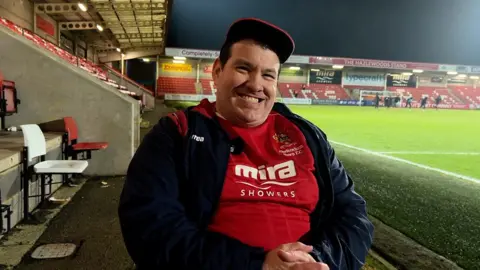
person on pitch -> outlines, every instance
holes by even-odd
[[[275,103],[280,69],[294,51],[294,41],[288,33],[274,25],[256,18],[246,18],[234,22],[229,29],[218,58],[214,62],[212,76],[217,87],[216,102],[203,101],[198,105],[163,117],[145,137],[131,161],[119,205],[120,224],[127,249],[138,269],[162,269],[167,270],[200,269],[268,270],[279,269],[358,270],[363,266],[372,242],[373,226],[367,215],[365,200],[355,192],[353,183],[325,135],[318,127],[292,112],[283,104]]]

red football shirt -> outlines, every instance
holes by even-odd
[[[234,126],[224,119],[219,119],[222,126],[232,139],[241,137],[245,144],[241,154],[231,154],[217,213],[209,229],[229,236],[251,246],[260,247],[270,250],[286,243],[295,242],[310,229],[310,220],[309,215],[314,209],[319,198],[318,185],[313,173],[314,169],[314,160],[304,136],[296,126],[279,114],[271,113],[264,124],[253,128],[242,128]]]

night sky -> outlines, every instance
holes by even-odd
[[[168,23],[167,46],[204,49],[219,50],[228,27],[237,18],[254,16],[275,23],[291,33],[296,42],[295,54],[306,55],[346,57],[452,64],[480,65],[480,0],[405,0],[401,1],[385,0],[173,0],[173,7]]]

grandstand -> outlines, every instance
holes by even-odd
[[[300,83],[296,80],[288,83],[288,79],[284,79],[278,84],[279,93],[282,98],[290,98],[320,100],[358,100],[358,92],[355,96],[355,91],[365,90],[384,91],[385,87],[369,86],[346,86],[331,84],[305,83]],[[480,104],[480,91],[473,86],[422,86],[420,85],[416,87],[388,87],[385,89],[395,95],[402,97],[402,101],[405,101],[407,97],[413,96],[415,106],[424,97],[428,97],[428,103],[434,103],[437,96],[442,96],[442,105],[459,105],[455,108],[462,105],[473,105]],[[182,94],[193,95],[197,94],[212,95],[216,90],[213,81],[210,79],[200,78],[198,81],[194,78],[177,77],[168,75],[170,76],[160,76],[158,79],[158,95],[163,96],[166,94]],[[453,108],[450,106],[444,106],[444,108]],[[295,93],[299,94],[295,98]]]
[[[440,108],[449,109],[459,109],[473,107],[480,103],[480,90],[476,90],[476,80],[466,81],[466,85],[448,85],[443,83],[433,82],[434,78],[445,75],[432,71],[422,73],[419,82],[414,85],[407,84],[402,86],[388,85],[387,81],[368,83],[370,82],[351,83],[345,82],[346,78],[335,78],[326,76],[329,72],[320,73],[320,78],[314,78],[319,69],[329,70],[328,66],[319,66],[314,69],[307,67],[297,67],[293,72],[283,68],[278,85],[278,93],[280,98],[287,99],[291,102],[301,102],[302,99],[309,100],[316,104],[336,104],[340,102],[351,105],[360,100],[360,91],[364,90],[373,91],[388,91],[390,96],[400,96],[403,104],[409,96],[413,97],[413,106],[417,108],[422,97],[428,97],[428,107],[432,106],[439,95],[442,99]],[[157,96],[163,97],[167,94],[191,95],[191,100],[195,95],[214,96],[216,89],[211,77],[211,67],[212,63],[210,59],[203,59],[199,66],[195,58],[180,61],[176,60],[172,63],[171,58],[165,57],[160,60],[164,68],[159,72]],[[389,70],[377,71],[372,72],[366,71],[358,74],[380,78],[384,78],[385,74],[389,74]],[[356,75],[355,70],[344,66],[343,73]],[[330,71],[331,76],[342,76],[342,70],[338,70],[334,72]],[[318,83],[320,81],[326,83]]]
[[[57,46],[52,43],[28,30],[23,28],[4,18],[0,18],[0,27],[11,30],[12,32],[17,34],[19,37],[23,37],[42,49],[46,52],[54,54],[73,66],[78,68],[97,78],[106,84],[116,89],[120,92],[136,99],[143,107],[147,107],[149,109],[153,109],[155,103],[153,93],[147,89],[139,85],[124,75],[118,76],[109,76],[109,74],[118,72],[104,64],[103,68],[86,59],[76,56]],[[131,87],[133,83],[136,87]],[[127,84],[128,81],[131,84]]]

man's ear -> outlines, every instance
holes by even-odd
[[[215,82],[217,80],[222,70],[222,67],[219,58],[217,58],[214,62],[212,69],[212,78]]]

